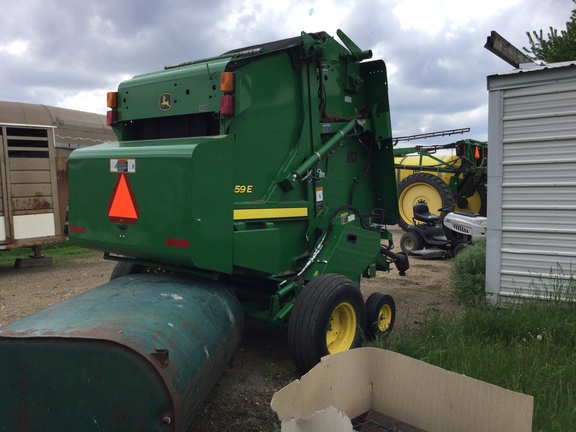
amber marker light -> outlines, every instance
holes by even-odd
[[[107,95],[107,107],[110,108],[117,108],[117,99],[118,93],[116,92],[108,92]]]
[[[222,72],[221,76],[220,77],[220,90],[224,93],[233,93],[234,91],[234,73],[232,72]]]

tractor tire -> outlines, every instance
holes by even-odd
[[[367,322],[365,334],[366,338],[371,341],[375,340],[391,332],[394,325],[396,314],[396,310],[395,303],[392,297],[388,294],[377,292],[370,295],[367,300],[365,305],[366,309],[366,322]]]
[[[455,201],[455,211],[462,211],[476,213],[480,214],[482,216],[486,216],[487,212],[487,189],[486,184],[480,184],[473,195],[467,198],[457,199]]]
[[[145,272],[146,268],[145,266],[128,262],[118,262],[113,269],[111,275],[110,280],[113,280],[125,276],[133,274],[140,274]]]
[[[400,246],[403,252],[408,255],[412,257],[414,250],[419,250],[423,249],[424,241],[418,233],[411,231],[408,232],[405,232],[402,236],[400,240]]]
[[[452,253],[453,257],[455,257],[461,252],[468,247],[468,244],[466,243],[460,243],[456,245]]]
[[[324,274],[308,282],[296,299],[289,321],[288,330],[288,339],[290,355],[297,368],[303,373],[307,372],[318,363],[323,356],[352,349],[362,345],[366,318],[366,313],[363,298],[359,287],[346,277],[338,274]]]
[[[476,194],[477,193],[478,194],[480,201],[480,207],[478,211],[476,212],[478,213],[482,216],[487,216],[487,203],[488,199],[487,192],[487,186],[486,184],[482,184],[478,186]]]
[[[441,178],[431,174],[425,173],[415,173],[403,179],[398,185],[398,200],[400,217],[398,224],[403,230],[407,229],[408,225],[413,224],[413,206],[417,203],[426,203],[431,213],[439,214],[438,209],[454,205],[454,197],[449,187]]]

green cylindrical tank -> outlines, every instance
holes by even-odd
[[[0,388],[2,392],[0,408],[1,431],[184,431],[191,425],[194,415],[225,367],[239,343],[243,330],[243,316],[239,302],[223,283],[172,275],[152,275],[142,274],[119,278],[21,320],[0,328]]]

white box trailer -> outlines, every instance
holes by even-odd
[[[565,288],[574,282],[576,274],[576,61],[526,68],[488,77],[489,103],[488,166],[488,215],[486,278],[487,299],[492,304],[505,299],[516,301],[527,298],[540,298],[552,295],[562,298],[566,296]]]
[[[106,118],[102,115],[42,105],[0,101],[0,250],[15,248],[32,248],[36,256],[40,256],[40,246],[47,244],[60,242],[65,239],[65,229],[68,193],[67,163],[70,152],[76,148],[115,140],[115,136],[111,128],[106,125]]]

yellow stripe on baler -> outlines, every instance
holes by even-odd
[[[305,206],[300,208],[276,208],[254,209],[236,209],[233,216],[234,220],[266,219],[284,218],[307,217],[308,215],[308,210]]]

